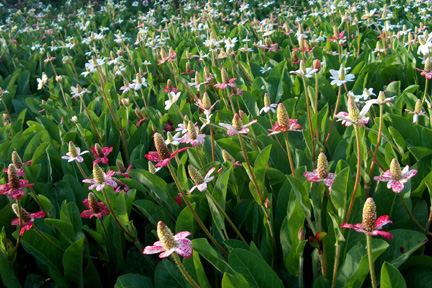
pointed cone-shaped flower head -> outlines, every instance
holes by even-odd
[[[96,195],[95,197],[94,193],[90,192],[88,195],[88,201],[90,210],[95,214],[100,213],[101,211],[101,209],[97,200]]]
[[[229,81],[229,77],[227,72],[225,68],[222,68],[221,73],[222,83],[228,83]]]
[[[194,140],[197,138],[197,134],[196,131],[195,126],[192,122],[192,121],[189,120],[188,124],[187,128],[188,126],[188,131],[190,139]]]
[[[222,156],[224,160],[224,162],[233,162],[234,164],[235,160],[224,148],[222,151]]]
[[[422,103],[420,99],[418,99],[415,106],[414,113],[418,115],[422,114]]]
[[[271,103],[270,99],[267,92],[266,94],[265,92],[264,97],[264,106],[266,107],[270,107]]]
[[[209,110],[211,108],[212,104],[207,92],[205,92],[202,98],[202,102],[203,106],[205,109],[205,110]]]
[[[349,117],[355,122],[356,122],[360,121],[361,117],[361,115],[360,111],[355,103],[354,99],[355,98],[350,95],[348,101],[348,109]]]
[[[381,101],[385,101],[386,97],[385,92],[384,91],[380,91],[378,95],[378,99]]]
[[[233,118],[232,123],[233,128],[238,131],[242,130],[243,128],[243,123],[238,113],[236,113]]]
[[[363,230],[370,232],[374,231],[376,228],[377,215],[376,210],[376,206],[374,201],[372,197],[368,197],[364,205],[363,211],[362,226]]]
[[[277,107],[277,119],[279,126],[283,127],[284,128],[289,128],[290,126],[289,116],[287,111],[283,103],[279,103]]]
[[[106,179],[105,180],[104,174],[102,170],[98,164],[93,164],[93,175],[95,180],[97,184],[102,184],[104,183]]]
[[[69,151],[70,157],[75,158],[79,156],[77,151],[76,147],[72,141],[71,142],[70,140],[68,149]]]
[[[99,143],[96,143],[95,145],[95,149],[97,156],[101,157],[101,158],[105,156],[102,148]]]
[[[390,170],[392,178],[392,180],[397,181],[399,181],[402,177],[402,171],[399,163],[397,159],[395,158],[394,158],[391,163],[390,166]]]
[[[164,250],[170,250],[176,247],[176,242],[174,238],[174,236],[169,228],[161,221],[159,221],[157,225],[157,233],[158,237],[161,242],[163,247],[166,249]]]
[[[191,178],[194,182],[196,185],[200,185],[200,184],[204,183],[204,179],[200,173],[194,166],[190,165],[188,165],[188,171]]]
[[[148,163],[148,171],[153,174],[156,172],[156,169],[154,165],[150,160]]]
[[[116,165],[118,169],[121,173],[125,173],[127,172],[126,168],[123,163],[120,159],[117,159],[116,161]]]
[[[317,166],[317,170],[318,174],[321,179],[325,179],[329,176],[328,161],[326,155],[322,152],[321,152],[318,157]]]
[[[169,159],[171,155],[170,151],[169,151],[167,146],[161,134],[159,133],[155,133],[154,136],[154,140],[155,146],[159,156],[162,160]]]
[[[17,217],[21,219],[23,223],[27,223],[27,222],[31,221],[31,217],[29,213],[23,208],[22,207],[20,212],[19,206],[15,203],[13,205],[12,203],[12,208]]]
[[[16,169],[19,169],[23,167],[23,163],[19,155],[16,151],[13,151],[12,154],[12,163],[15,165]]]
[[[424,68],[424,71],[429,73],[430,71],[431,73],[431,68],[430,57],[427,57],[426,60]]]
[[[338,79],[342,81],[346,80],[345,79],[345,71],[343,66],[342,64],[339,71],[339,75]]]
[[[305,64],[303,60],[300,60],[300,70],[302,70],[305,75],[306,73],[306,69]]]
[[[21,186],[20,183],[18,172],[14,164],[10,164],[8,167],[8,179],[9,187],[15,189],[20,189]]]

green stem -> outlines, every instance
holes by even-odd
[[[369,264],[370,274],[372,285],[373,288],[376,288],[377,286],[375,274],[374,263],[372,251],[372,236],[368,234],[366,234],[367,243],[367,247]]]
[[[422,226],[416,219],[409,208],[402,194],[403,193],[399,193],[399,195],[403,204],[403,205],[407,211],[410,217],[411,221],[415,223],[424,233],[429,234],[430,234],[426,229],[422,227]]]
[[[324,146],[324,150],[325,149],[329,140],[334,124],[337,112],[338,112],[338,109],[341,96],[342,86],[339,86],[338,94],[336,104],[335,110],[333,116],[333,117],[329,131],[325,140]]]
[[[309,123],[311,138],[311,147],[313,166],[315,166],[315,150],[314,137],[312,121],[311,117],[310,104],[309,93],[307,88],[306,77],[304,76],[302,76],[305,92],[307,108],[308,119]],[[316,110],[315,108],[314,106],[314,110]]]
[[[426,81],[425,85],[425,89],[422,101],[422,105],[423,104],[426,98],[427,91],[428,87],[428,79],[425,79],[425,83]]]
[[[60,247],[56,244],[50,239],[41,232],[37,227],[33,225],[33,227],[32,228],[43,238],[54,247],[60,251],[64,253],[65,251],[64,249]]]
[[[224,210],[212,195],[207,189],[205,192],[206,194],[212,201],[218,209],[223,215],[235,232],[241,240],[247,244],[247,242],[244,238],[240,232],[231,220]]]
[[[376,159],[377,154],[381,139],[382,131],[383,113],[383,105],[380,105],[380,116],[378,136],[376,145],[375,150],[373,155],[372,160],[371,166],[369,172],[369,180],[372,174],[373,170],[373,169]],[[369,193],[369,189],[370,187],[367,183],[365,186],[365,196],[367,200]]]
[[[281,149],[288,159],[288,155],[287,153],[283,147],[277,136],[276,135],[278,134],[274,135],[274,137],[278,143]],[[272,119],[270,113],[270,112],[267,113],[268,115],[271,127],[273,127],[273,124]]]
[[[175,182],[177,187],[181,193],[182,197],[186,204],[189,209],[193,215],[195,219],[201,228],[207,236],[213,243],[222,253],[223,255],[228,256],[228,254],[223,248],[215,239],[210,233],[196,212],[193,208],[182,187],[180,183],[170,162],[169,161],[167,165],[171,175]]]
[[[85,180],[86,178],[87,180],[87,175],[86,174],[83,170],[79,162],[77,161],[75,161],[81,173]]]
[[[338,268],[339,263],[339,259],[341,247],[338,240],[336,240],[336,245],[335,243],[336,248],[335,255],[335,259],[333,271],[332,284],[332,288],[335,288]]]
[[[345,222],[348,222],[353,206],[360,180],[361,164],[361,146],[360,142],[359,125],[357,124],[353,124],[355,132],[357,147],[357,170],[355,184],[354,188],[347,214],[346,215]]]
[[[83,96],[79,97],[81,98],[82,102],[83,105],[89,120],[101,144],[102,146],[104,142],[97,130],[93,121],[90,115],[86,104],[83,98]]]
[[[103,218],[98,218],[103,229],[105,236],[107,240],[108,251],[108,258],[110,257],[109,255],[113,254],[112,253],[111,246],[110,236],[109,238],[106,228],[102,219]]]
[[[176,252],[173,252],[171,255],[182,274],[185,278],[193,287],[198,288],[200,287],[192,278],[188,273],[185,268]]]
[[[288,154],[288,158],[290,166],[290,168],[294,177],[295,178],[296,178],[295,169],[293,161],[292,156],[290,149],[290,147],[288,135],[288,131],[285,131],[284,134],[285,141],[287,153]]]

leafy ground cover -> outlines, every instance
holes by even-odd
[[[29,2],[20,6],[0,3],[0,90],[2,118],[0,132],[1,185],[0,190],[0,274],[4,287],[378,287],[430,287],[432,263],[430,242],[432,215],[432,112],[430,90],[432,37],[428,34],[431,3],[420,1],[311,1],[307,2],[243,1],[110,1],[86,4],[69,1],[57,5]]]

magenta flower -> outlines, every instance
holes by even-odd
[[[386,171],[380,176],[373,177],[375,181],[388,182],[387,187],[388,189],[392,189],[394,193],[400,193],[404,188],[404,184],[411,178],[417,174],[417,170],[409,170],[409,165],[405,166],[402,171],[398,161],[394,158],[391,163],[390,168]]]
[[[157,162],[158,163],[154,166],[157,167],[163,167],[167,166],[170,160],[174,158],[177,154],[190,148],[191,147],[186,147],[175,151],[175,152],[171,153],[168,149],[168,148],[161,134],[157,133],[154,134],[154,138],[155,146],[157,151],[148,151],[150,152],[144,156],[149,160],[153,162]]]
[[[35,184],[30,184],[29,185],[28,180],[23,179],[19,179],[18,172],[14,165],[10,164],[8,168],[8,183],[7,183],[0,185],[0,195],[5,194],[6,194],[14,199],[20,199],[24,194],[23,189],[27,187],[31,187]]]
[[[21,214],[22,224],[19,235],[23,236],[24,232],[31,229],[33,225],[34,219],[38,218],[42,218],[46,217],[44,211],[40,211],[35,213],[29,214],[25,209],[21,208]],[[18,209],[18,205],[14,203],[12,206],[12,208],[17,216],[19,217],[11,221],[11,225],[20,225],[20,218],[19,220],[20,214]]]
[[[90,218],[95,217],[100,218],[104,216],[105,215],[109,215],[109,212],[107,208],[103,202],[98,202],[95,195],[91,192],[88,194],[88,198],[87,198],[82,201],[83,203],[90,210],[86,210],[82,212],[81,213],[81,217],[84,218]]]
[[[206,134],[199,134],[200,130],[198,126],[197,125],[193,125],[191,121],[189,121],[188,128],[188,132],[185,134],[183,136],[180,140],[179,138],[179,143],[183,143],[190,144],[193,146],[197,146],[200,144],[204,144]]]
[[[383,227],[383,226],[394,223],[390,220],[388,215],[384,215],[384,216],[379,217],[376,222],[376,225],[374,230],[370,232],[363,229],[363,224],[361,223],[356,224],[342,223],[341,226],[343,228],[348,228],[356,230],[354,231],[365,233],[373,236],[380,235],[388,239],[392,239],[393,237],[389,232],[381,231],[380,231]]]
[[[26,161],[28,162],[23,163],[19,155],[16,151],[13,151],[12,156],[12,163],[14,164],[18,174],[20,177],[25,175],[25,172],[23,166],[27,165],[31,165],[32,161],[33,160]],[[3,172],[8,173],[8,168],[6,168],[2,170]]]
[[[302,175],[307,178],[307,181],[312,182],[319,182],[323,181],[326,186],[329,187],[329,191],[331,192],[331,187],[334,180],[336,176],[336,174],[332,173],[329,172],[328,165],[328,161],[324,153],[322,152],[321,152],[318,157],[317,165],[317,169],[313,170],[313,172],[306,172]]]
[[[161,221],[159,221],[157,227],[157,233],[160,240],[154,243],[153,246],[148,246],[144,248],[143,254],[152,254],[161,253],[158,258],[165,258],[169,256],[174,252],[186,258],[192,257],[193,252],[192,247],[192,242],[186,238],[192,234],[187,231],[180,232],[175,235],[173,235],[170,229]]]
[[[205,191],[207,188],[207,183],[211,182],[214,178],[215,177],[210,175],[215,171],[216,167],[211,168],[207,173],[203,179],[202,177],[199,173],[193,166],[189,165],[188,167],[189,169],[189,173],[192,179],[195,183],[196,185],[191,188],[188,192],[187,194],[193,193],[192,192],[196,189],[197,189],[201,192]]]
[[[277,123],[275,123],[272,130],[270,129],[267,130],[272,132],[267,135],[270,136],[283,132],[290,131],[302,132],[303,130],[300,128],[303,127],[299,124],[297,124],[298,119],[289,119],[289,127],[286,128],[282,126]]]
[[[97,164],[100,162],[105,163],[103,164],[108,164],[108,158],[107,156],[113,151],[113,147],[104,147],[102,148],[99,144],[95,143],[97,144],[93,147],[91,147],[91,150],[95,158],[95,159],[93,162],[93,164]]]
[[[235,78],[231,78],[233,79],[228,80],[228,82],[224,83],[218,83],[213,86],[218,89],[224,90],[229,86],[233,88],[237,87],[236,86],[236,84],[234,83],[237,79]]]
[[[364,233],[373,236],[380,235],[388,239],[392,239],[394,237],[388,232],[380,231],[385,225],[393,223],[392,222],[387,215],[382,216],[377,219],[376,210],[376,206],[374,201],[372,197],[368,197],[366,201],[364,206],[363,211],[362,223],[355,224],[343,223],[341,225],[342,228],[347,228],[354,229],[355,231]]]

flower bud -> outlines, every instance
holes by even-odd
[[[190,73],[191,69],[190,67],[190,63],[189,60],[186,64],[186,72],[189,73]]]
[[[23,164],[21,159],[19,155],[16,151],[13,151],[12,154],[12,162],[17,169],[19,169],[23,167]]]
[[[72,122],[76,124],[78,123],[78,119],[77,116],[73,116],[71,119]]]
[[[415,106],[414,113],[418,115],[422,114],[422,103],[420,99],[418,99]]]
[[[98,164],[93,164],[93,176],[97,184],[103,184],[105,182],[105,178],[102,170]]]
[[[228,83],[229,81],[229,77],[227,72],[225,68],[222,68],[221,72],[222,82],[223,83]]]
[[[195,79],[194,77],[195,83],[196,85],[200,85],[201,84],[198,71],[196,71],[195,74]]]
[[[15,203],[13,203],[12,206],[12,208],[17,217],[21,219],[23,224],[28,222],[31,221],[31,217],[29,213],[23,208],[19,209],[19,206]]]
[[[55,77],[56,82],[61,83],[63,78],[61,75],[59,75]]]
[[[339,75],[338,79],[342,81],[346,80],[345,79],[345,71],[343,66],[342,64],[339,71]]]
[[[94,147],[96,152],[97,156],[101,158],[104,157],[103,149],[102,148],[99,143],[96,143]]]
[[[279,103],[277,107],[277,117],[278,125],[284,128],[288,128],[290,127],[289,116],[287,111],[283,103]]]
[[[234,164],[235,160],[224,148],[222,151],[222,155],[224,162],[233,162]]]
[[[349,95],[348,104],[348,110],[349,116],[354,122],[358,122],[361,118],[360,111],[356,105],[354,99],[354,97],[350,96]]]
[[[325,179],[328,178],[329,175],[328,162],[326,155],[322,152],[319,153],[317,164],[317,170],[318,174],[321,179]]]
[[[154,140],[155,146],[159,156],[162,160],[169,159],[171,156],[171,154],[161,134],[156,132],[154,135]]]
[[[200,173],[194,166],[190,165],[188,165],[188,171],[189,175],[196,185],[200,185],[200,184],[204,183],[204,180]]]
[[[8,179],[9,187],[13,189],[19,189],[21,185],[20,186],[20,182],[18,172],[14,164],[9,164],[8,169]]]
[[[303,60],[300,60],[300,70],[302,70],[305,75],[306,73],[306,69],[305,64]]]
[[[363,208],[362,229],[368,232],[371,232],[375,230],[377,217],[376,210],[376,205],[372,197],[368,197],[370,198],[367,198]]]
[[[321,68],[321,61],[319,59],[315,59],[313,62],[313,69],[317,69],[318,71],[316,72],[319,72]]]
[[[431,68],[430,57],[427,57],[426,60],[424,68],[424,71],[428,73],[431,72]]]
[[[70,157],[74,158],[78,157],[78,153],[76,148],[73,142],[71,140],[69,143],[69,148],[68,146]]]
[[[121,173],[126,173],[127,171],[123,163],[120,159],[116,159],[116,165],[118,169],[120,172]]]
[[[395,158],[393,158],[391,163],[390,166],[390,170],[392,178],[392,180],[397,181],[399,181],[402,177],[402,173],[400,165],[397,159]]]
[[[193,140],[194,140],[197,138],[197,134],[196,132],[195,125],[192,123],[193,122],[189,120],[188,124],[187,128],[188,126],[188,131],[189,137]]]
[[[148,171],[153,174],[156,172],[156,169],[154,165],[150,160],[148,163]]]
[[[159,221],[157,225],[157,234],[160,241],[165,250],[170,250],[176,247],[176,242],[172,233],[170,229],[161,221]]]
[[[238,131],[242,130],[243,128],[243,123],[239,115],[239,114],[236,113],[233,118],[232,123],[233,128]]]
[[[95,195],[93,194],[95,193],[90,192],[88,195],[88,203],[91,211],[96,214],[101,212],[101,210],[99,204]]]
[[[135,113],[137,117],[141,120],[142,119],[144,119],[144,116],[139,108],[135,108]]]
[[[167,81],[167,90],[172,91],[173,88],[172,83],[172,82],[169,78]]]
[[[160,50],[160,55],[162,59],[166,59],[167,57],[167,55],[164,49],[162,47]]]
[[[385,93],[384,91],[380,91],[378,95],[378,99],[381,101],[385,101],[386,98]]]

